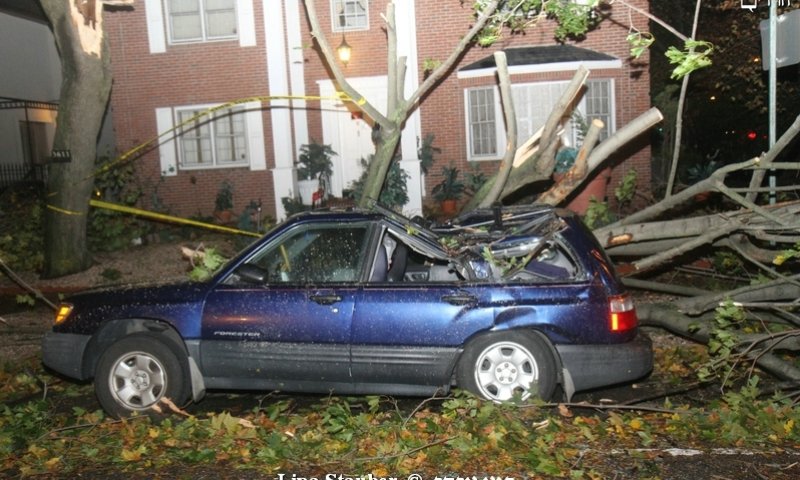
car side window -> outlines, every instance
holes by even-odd
[[[517,261],[513,263],[504,276],[509,281],[516,281],[540,283],[551,282],[567,282],[574,281],[580,272],[574,259],[563,246],[553,241],[546,241],[533,258],[528,259],[527,263]]]
[[[337,225],[307,225],[296,228],[254,256],[248,263],[267,271],[269,283],[326,283],[355,282],[360,279],[368,228],[367,224],[349,225],[335,224]]]
[[[465,280],[457,271],[454,265],[449,262],[422,253],[405,242],[400,234],[386,230],[383,234],[375,252],[373,263],[370,270],[369,282],[373,283],[396,282],[419,283],[451,283]]]

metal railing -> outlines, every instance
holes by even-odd
[[[14,164],[0,164],[0,189],[4,189],[19,183],[43,183],[46,179],[46,168],[42,165],[33,165],[22,163]]]

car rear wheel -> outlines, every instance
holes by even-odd
[[[146,411],[166,397],[179,406],[188,398],[189,387],[186,374],[178,357],[166,344],[154,337],[147,335],[134,335],[120,340],[110,346],[103,354],[98,363],[95,379],[95,389],[96,395],[103,409],[111,415],[117,417],[125,417],[137,411]]]
[[[459,386],[483,398],[497,402],[503,402],[517,398],[524,400],[533,395],[548,400],[553,396],[557,381],[557,367],[550,348],[545,339],[533,332],[508,331],[481,336],[473,340],[467,345],[458,365],[457,380]]]

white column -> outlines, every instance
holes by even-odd
[[[270,110],[275,166],[273,170],[274,192],[277,219],[283,219],[285,215],[281,198],[292,195],[295,191],[294,182],[294,151],[292,139],[291,120],[288,100],[283,99],[279,100],[273,99],[270,103]],[[290,93],[287,71],[288,61],[284,22],[284,0],[262,0],[263,4],[266,44],[266,50],[267,71],[270,96],[286,96]]]
[[[404,207],[404,211],[413,215],[422,213],[422,198],[424,190],[417,151],[418,143],[421,139],[421,126],[419,110],[417,108],[407,121],[401,139],[401,166],[410,176],[407,185],[408,189],[409,203]],[[395,10],[398,44],[398,55],[407,57],[407,70],[404,87],[406,98],[419,87],[418,54],[416,24],[416,0],[408,0],[400,2],[395,2]]]
[[[286,0],[286,33],[288,46],[289,66],[289,74],[291,90],[291,95],[298,97],[306,97],[305,82],[305,68],[303,40],[301,35],[302,15],[302,0]],[[308,125],[306,103],[304,99],[291,100],[292,108],[292,116],[295,138],[295,149],[297,154],[301,145],[309,143]]]

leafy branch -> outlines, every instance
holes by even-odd
[[[679,50],[671,45],[665,53],[671,64],[676,65],[671,75],[672,79],[681,79],[685,76],[699,69],[707,67],[712,64],[710,57],[714,50],[714,46],[710,42],[698,40],[689,39],[684,42],[684,50]]]

